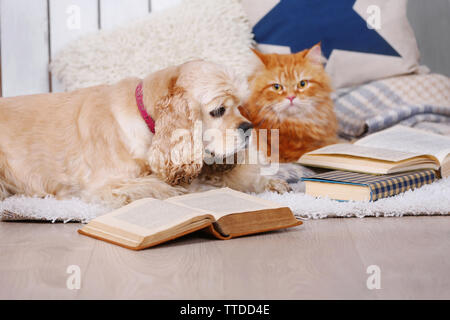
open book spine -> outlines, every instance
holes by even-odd
[[[415,189],[427,184],[434,182],[437,178],[437,173],[433,170],[425,170],[427,171],[413,172],[408,174],[398,175],[384,179],[380,181],[375,181],[368,184],[371,191],[371,197],[370,201],[375,201],[382,198],[386,198],[392,196],[405,192],[411,189]]]
[[[210,224],[206,229],[205,227],[204,231],[217,238],[223,240],[228,240],[232,238],[231,235],[227,235],[222,232],[220,227],[217,222]]]

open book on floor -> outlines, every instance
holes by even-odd
[[[343,171],[332,171],[301,179],[305,182],[305,193],[312,196],[345,201],[374,201],[396,195],[407,191],[413,189],[419,188],[423,185],[433,183],[436,179],[436,172],[433,170],[418,171],[386,175],[374,175]]]
[[[226,188],[170,198],[166,200],[159,200],[150,198],[139,200],[112,212],[94,219],[81,229],[79,233],[135,250],[147,248],[179,237],[198,230],[205,229],[219,239],[227,239],[252,234],[293,227],[303,223],[296,219],[290,209],[277,203],[262,199]]]
[[[440,170],[442,177],[450,176],[450,137],[431,133],[425,131],[398,125],[391,128],[372,134],[353,143],[334,144],[305,154],[298,161],[301,165],[374,174],[387,174],[426,169]]]

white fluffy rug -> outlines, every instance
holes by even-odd
[[[373,203],[355,202],[339,202],[326,199],[316,199],[299,192],[281,195],[273,193],[266,193],[258,195],[259,197],[279,202],[290,207],[297,217],[305,219],[317,219],[331,217],[400,216],[407,215],[445,215],[450,214],[450,177],[413,191],[409,191],[395,197],[380,200]],[[66,200],[57,200],[53,198],[40,199],[38,198],[12,197],[0,202],[0,216],[2,220],[39,220],[55,222],[62,222],[77,221],[86,222],[102,214],[107,213],[111,209],[98,205],[85,203],[78,199]]]
[[[303,193],[292,193],[280,195],[273,193],[266,193],[258,195],[262,198],[279,202],[290,207],[297,217],[317,219],[332,217],[349,217],[384,216],[423,215],[445,215],[450,214],[450,178],[446,178],[412,191],[411,190],[391,198],[382,199],[372,203],[360,202],[344,202],[334,201],[327,199],[316,199]]]
[[[44,199],[19,196],[14,196],[6,199],[0,202],[0,220],[7,221],[33,221],[37,220],[41,221],[60,222],[88,222],[98,216],[110,212],[112,209],[96,204],[91,204],[84,202],[79,199],[63,200],[58,200],[52,197],[48,197]]]

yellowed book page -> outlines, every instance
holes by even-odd
[[[190,208],[165,201],[154,199],[141,199],[103,216],[98,217],[91,222],[95,225],[106,224],[114,229],[118,229],[133,233],[143,237],[169,229],[193,218],[204,214],[201,210]]]
[[[371,147],[345,143],[343,144],[336,144],[332,145],[307,153],[307,155],[346,155],[374,159],[395,162],[406,160],[420,155],[420,154],[408,152],[391,150],[382,148]],[[301,157],[299,163],[302,163]]]
[[[185,206],[199,209],[212,215],[217,220],[226,215],[235,213],[256,211],[261,210],[285,207],[278,203],[258,198],[244,193],[238,192],[228,188],[221,189],[187,195],[170,198],[166,201]]]
[[[399,151],[410,152],[423,155],[434,155],[442,164],[446,157],[450,152],[450,138],[442,135],[434,134],[429,132],[400,125],[392,127],[370,135],[357,141],[355,145],[368,147],[372,147],[388,149]]]

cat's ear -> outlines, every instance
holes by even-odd
[[[321,45],[320,41],[319,43],[315,45],[310,49],[307,52],[305,58],[312,62],[312,63],[321,64],[323,65],[324,64],[328,61],[327,60],[322,54]]]
[[[253,48],[250,49],[253,51],[253,52],[259,59],[263,64],[267,66],[268,62],[269,62],[269,58],[264,54],[257,50]]]

